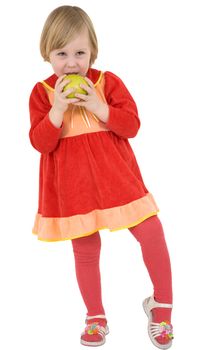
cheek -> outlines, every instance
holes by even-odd
[[[60,62],[54,61],[56,62],[52,61],[54,62],[51,62],[52,67],[56,75],[58,76],[62,74],[63,66],[64,65]]]
[[[61,66],[61,65],[60,61],[56,60],[52,62],[52,66],[55,68],[57,68]]]
[[[84,69],[88,69],[90,65],[90,59],[87,59],[83,61],[83,65]]]

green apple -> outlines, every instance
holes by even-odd
[[[74,88],[75,89],[74,92],[73,92],[68,95],[67,94],[67,98],[75,98],[75,94],[78,94],[76,93],[87,95],[87,92],[79,86],[81,85],[79,84],[83,84],[89,86],[87,82],[82,76],[75,74],[68,74],[63,80],[67,79],[71,81],[64,87],[63,91],[65,91],[70,88]]]

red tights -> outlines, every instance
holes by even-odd
[[[169,256],[167,248],[161,223],[157,216],[153,216],[136,226],[128,229],[130,231],[140,244],[144,262],[150,276],[154,289],[154,297],[157,302],[166,303],[172,303],[172,288],[171,269]],[[99,265],[101,242],[99,231],[89,236],[72,240],[73,249],[75,258],[76,275],[81,294],[87,309],[87,315],[92,316],[106,313],[105,312],[102,304],[101,287],[101,279]],[[171,309],[158,308],[153,310],[153,322],[161,322],[165,320],[171,320]]]

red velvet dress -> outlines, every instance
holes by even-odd
[[[87,76],[92,80],[99,98],[109,104],[109,119],[107,123],[102,122],[94,115],[83,108],[71,105],[65,114],[62,126],[57,129],[50,121],[48,115],[53,102],[54,87],[58,76],[53,75],[44,81],[36,84],[33,89],[30,98],[30,117],[31,123],[30,140],[34,148],[41,153],[40,166],[39,193],[39,202],[33,230],[40,240],[49,241],[55,241],[78,238],[92,234],[101,229],[108,229],[112,231],[132,227],[158,212],[157,205],[145,186],[134,154],[128,140],[136,135],[140,126],[136,104],[121,79],[109,72],[103,73],[94,69],[89,69]]]

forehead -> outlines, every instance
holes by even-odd
[[[89,30],[85,29],[84,30],[75,35],[63,48],[64,49],[69,50],[73,50],[82,48],[87,49],[85,48],[89,49],[90,47],[90,42],[89,38],[88,31]]]

